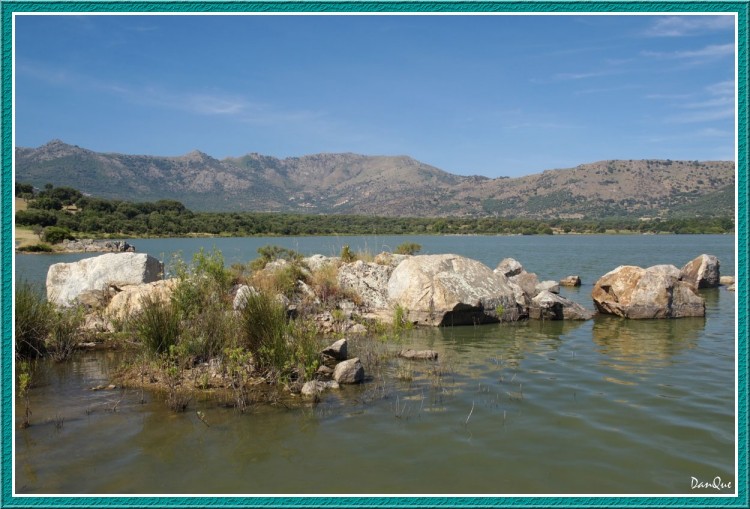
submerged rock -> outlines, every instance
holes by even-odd
[[[335,381],[319,381],[315,380],[306,382],[302,387],[301,391],[301,395],[304,397],[313,398],[326,390],[331,389],[338,389],[340,384]]]
[[[70,263],[60,263],[54,264],[49,268],[46,281],[47,297],[48,301],[56,305],[65,307],[73,305],[80,294],[93,290],[106,290],[110,287],[119,288],[130,285],[135,285],[157,281],[163,276],[163,264],[155,258],[145,253],[110,253]]]
[[[681,279],[687,282],[697,289],[717,287],[720,283],[720,263],[717,257],[713,255],[702,254],[686,264],[681,270]]]
[[[529,318],[541,320],[587,320],[592,318],[593,314],[582,306],[570,300],[548,291],[544,290],[532,299],[532,303],[529,309]]]
[[[415,256],[405,260],[394,269],[388,284],[388,302],[394,307],[399,306],[408,311],[409,319],[426,325],[460,325],[518,319],[521,313],[514,290],[505,276],[495,273],[487,266],[475,260],[452,254]]]
[[[415,360],[438,360],[438,352],[431,350],[420,350],[406,349],[399,352],[398,356],[406,359]]]
[[[676,267],[662,265],[646,269],[634,266],[620,266],[600,278],[595,284],[592,293],[592,298],[598,311],[634,319],[659,318],[675,318],[691,316],[705,316],[705,303],[689,283],[682,281],[675,275]]]

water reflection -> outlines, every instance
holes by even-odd
[[[689,317],[677,319],[649,320],[632,320],[603,316],[597,316],[592,327],[593,341],[598,347],[600,353],[611,359],[611,367],[631,373],[647,373],[652,369],[669,365],[672,361],[672,357],[687,349],[695,348],[699,338],[705,327],[706,321],[704,317]]]

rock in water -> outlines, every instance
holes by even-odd
[[[408,318],[427,325],[464,325],[502,320],[515,320],[519,318],[520,309],[513,289],[505,276],[493,272],[490,268],[478,261],[452,254],[415,256],[401,262],[394,270],[388,283],[388,300],[393,307],[399,306],[408,311]]]
[[[544,290],[539,293],[532,301],[529,311],[529,318],[543,320],[587,320],[592,318],[593,314],[582,306],[570,300],[548,291]]]
[[[720,263],[717,257],[713,255],[702,254],[686,264],[681,270],[681,279],[689,283],[695,288],[701,289],[718,287],[720,283]]]
[[[694,290],[690,284],[680,280],[676,275],[679,271],[676,267],[662,265],[645,269],[634,266],[620,266],[600,278],[595,284],[592,293],[592,298],[598,311],[634,319],[659,318],[675,318],[691,316],[705,316],[705,302]]]
[[[72,263],[59,263],[51,265],[48,271],[46,283],[48,301],[59,306],[71,306],[81,293],[92,290],[105,290],[110,286],[119,287],[147,283],[157,281],[162,277],[163,265],[159,260],[145,253],[111,253],[82,260]]]
[[[331,357],[337,361],[342,361],[347,359],[347,339],[342,339],[335,342],[323,350],[320,354]]]
[[[431,350],[421,350],[405,349],[400,351],[399,357],[411,360],[438,360],[438,352]]]
[[[344,361],[336,365],[333,375],[333,379],[340,384],[356,384],[364,381],[364,370],[359,358],[355,358]]]
[[[581,286],[582,283],[579,275],[570,275],[562,279],[559,283],[561,286],[576,287]]]

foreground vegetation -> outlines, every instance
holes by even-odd
[[[344,215],[312,215],[250,212],[242,213],[225,213],[191,212],[179,201],[167,200],[145,203],[101,199],[85,196],[73,188],[48,186],[37,192],[29,184],[16,184],[16,195],[27,200],[28,208],[16,212],[16,225],[30,228],[48,245],[73,237],[125,236],[130,237],[156,236],[167,237],[207,234],[225,236],[326,235],[481,234],[526,234],[631,232],[648,233],[729,233],[734,231],[734,222],[732,217],[712,218],[650,219],[617,218],[603,219],[560,219],[538,220],[518,218],[513,219],[489,217],[403,218]]]
[[[174,284],[166,296],[154,293],[144,297],[140,304],[119,318],[108,316],[104,310],[111,297],[103,290],[100,305],[87,303],[87,307],[59,309],[47,302],[41,290],[21,281],[16,287],[15,346],[17,365],[17,395],[28,403],[28,392],[33,383],[33,366],[36,359],[47,356],[59,362],[69,358],[80,344],[94,342],[135,347],[134,354],[115,378],[118,385],[162,390],[170,409],[184,411],[198,391],[213,392],[225,403],[243,411],[257,401],[278,402],[286,395],[300,391],[303,383],[320,378],[318,371],[324,361],[320,353],[325,341],[344,336],[345,328],[359,318],[344,313],[342,303],[359,301],[357,294],[338,286],[335,264],[310,270],[297,252],[275,246],[259,248],[259,257],[247,264],[237,264],[227,268],[219,251],[197,253],[190,264],[176,259]],[[366,323],[370,333],[394,336],[410,326],[402,310],[397,310],[392,324]],[[112,327],[105,333],[84,326],[85,319],[93,316],[108,317]],[[357,354],[367,358],[370,367],[378,364],[378,356],[368,347]],[[333,326],[324,332],[317,321],[323,313]],[[400,249],[416,252],[421,246],[406,242]],[[246,288],[241,305],[236,302],[242,285]],[[29,426],[28,411],[21,426]],[[362,255],[349,252],[356,258]]]

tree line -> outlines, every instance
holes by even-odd
[[[321,215],[286,213],[237,212],[193,212],[176,200],[160,200],[153,202],[134,202],[90,197],[71,187],[54,187],[48,183],[42,190],[35,190],[30,184],[16,183],[15,195],[27,201],[28,210],[16,211],[16,225],[32,227],[39,233],[54,227],[58,237],[60,231],[69,232],[69,236],[90,236],[167,237],[203,234],[222,236],[259,236],[447,234],[520,234],[529,235],[563,233],[604,233],[610,231],[628,231],[644,233],[728,233],[734,232],[734,221],[732,217],[710,218],[685,218],[640,220],[632,218],[576,219],[548,219],[542,220],[522,218],[464,217],[421,218],[413,217],[383,217],[352,215]]]

